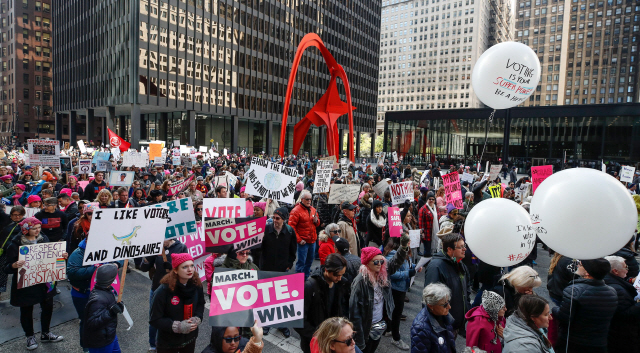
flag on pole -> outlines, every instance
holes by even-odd
[[[115,148],[115,147],[119,148],[121,152],[125,152],[129,150],[131,144],[123,139],[108,128],[109,142],[110,146]]]

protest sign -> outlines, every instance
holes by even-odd
[[[330,185],[330,191],[329,195],[328,204],[340,204],[346,201],[351,203],[356,201],[359,195],[360,191],[360,184],[334,184],[336,183]]]
[[[95,152],[93,156],[92,163],[96,164],[97,166],[98,161],[109,161],[110,156],[110,152],[97,152],[99,151]]]
[[[548,177],[553,174],[553,165],[546,165],[544,166],[535,166],[531,168],[532,180],[532,194],[535,194],[535,191],[540,184]]]
[[[458,209],[463,209],[463,200],[461,190],[461,185],[459,179],[459,174],[455,171],[448,174],[442,175],[443,183],[445,190],[446,200],[447,204],[451,203]]]
[[[420,234],[421,230],[417,229],[419,230],[409,230],[410,243],[409,247],[413,249],[418,248],[419,248],[420,244]]]
[[[176,166],[181,165],[181,160],[180,156],[176,157],[172,157],[172,165]]]
[[[143,168],[148,167],[148,153],[144,152],[129,151],[122,154],[123,160],[122,165],[123,167],[132,166]]]
[[[374,193],[375,191],[376,195],[382,199],[384,199],[384,193],[389,189],[389,185],[388,181],[391,179],[385,179],[373,186]]]
[[[491,165],[490,167],[489,180],[494,181],[498,176],[502,167],[501,165]]]
[[[288,275],[278,272],[255,271],[249,270],[233,270],[221,268],[216,268],[212,281],[209,323],[211,326],[222,327],[232,326],[251,327],[257,319],[259,326],[300,328],[304,326],[303,320],[304,312],[304,274],[300,273]]]
[[[521,185],[520,186],[515,188],[515,199],[521,201],[522,201],[527,198],[530,194],[531,190],[531,183],[521,183]]]
[[[266,217],[254,218],[209,218],[205,217],[204,225],[205,237],[205,243],[207,252],[216,253],[225,253],[233,247],[236,252],[261,246],[266,225]]]
[[[27,218],[35,216],[35,214],[41,211],[41,209],[33,207],[25,207],[25,218]]]
[[[165,234],[165,240],[190,235],[195,235],[197,231],[195,216],[193,205],[190,198],[184,198],[152,205],[146,207],[166,207],[169,211],[169,219],[166,225]]]
[[[60,142],[56,140],[32,139],[27,140],[30,161],[29,162],[31,166],[44,166],[60,168]]]
[[[500,198],[501,196],[501,185],[493,185],[495,186],[491,186],[488,188],[489,192],[490,193],[492,198]]]
[[[331,161],[333,163],[332,166],[332,170],[334,169],[338,169],[339,167],[339,163],[338,165],[337,160],[335,156],[331,156],[327,157],[319,158],[319,160],[327,161]]]
[[[193,164],[190,156],[181,156],[180,158],[181,162],[180,163],[186,168],[192,168]]]
[[[225,171],[225,175],[227,176],[227,179],[230,185],[234,187],[236,186],[238,181],[238,177],[237,177],[229,172],[227,171]]]
[[[318,160],[317,164],[314,187],[313,192],[315,194],[329,192],[330,188],[330,183],[331,175],[332,171],[333,161],[322,160]]]
[[[461,181],[466,181],[471,184],[474,180],[474,175],[466,172],[465,172],[462,174]]]
[[[91,167],[91,163],[92,164],[90,159],[80,159],[79,162],[79,174],[90,174],[92,169]]]
[[[115,171],[110,174],[109,181],[109,186],[124,186],[126,187],[131,186],[134,180],[135,172],[131,171]]]
[[[58,281],[66,279],[66,263],[63,257],[66,247],[66,241],[56,242],[40,243],[33,245],[22,245],[19,249],[19,260],[25,261],[24,265],[18,269],[17,289],[29,287],[37,284]]]
[[[348,172],[349,160],[346,158],[342,158],[340,162],[341,173],[341,177],[345,178],[347,176]]]
[[[61,156],[60,159],[60,170],[63,172],[71,172],[72,170],[72,161],[70,156]]]
[[[177,238],[181,242],[187,247],[187,251],[194,259],[194,265],[202,282],[206,280],[205,275],[205,264],[206,259],[210,254],[205,251],[205,246],[204,233],[200,231],[201,227],[201,222],[196,224],[197,230],[196,234]]]
[[[214,185],[215,187],[222,186],[228,187],[228,179],[226,175],[222,175],[220,176],[216,176],[214,179]]]
[[[99,160],[98,160],[96,164],[96,171],[108,171],[111,164],[109,161]]]
[[[162,149],[163,147],[161,142],[153,142],[149,143],[149,159],[154,161],[156,157],[161,157],[162,155]]]
[[[218,218],[240,218],[252,216],[254,211],[252,202],[244,199],[236,198],[205,198],[203,201],[203,217]]]
[[[83,140],[79,140],[78,139],[77,144],[80,150],[80,152],[84,154],[87,153],[87,149],[86,148]]]
[[[160,254],[163,247],[164,236],[169,212],[168,207],[144,208],[103,209],[95,210],[92,219],[92,224],[87,241],[83,262],[83,266],[99,263],[110,262],[133,258],[145,257]]]
[[[408,181],[406,182],[396,183],[389,185],[389,189],[391,194],[392,204],[397,205],[402,204],[406,201],[413,201],[413,182]]]
[[[120,281],[119,276],[116,276],[113,281],[111,286],[114,289],[116,293],[120,293]],[[97,268],[93,273],[90,284],[90,290],[94,290],[92,289],[94,288],[96,283],[96,280]],[[99,267],[103,264],[98,264],[97,267]]]
[[[119,161],[121,156],[121,152],[119,147],[114,147],[116,148],[111,148],[111,153],[113,157],[113,160],[117,162],[118,161]]]
[[[393,151],[392,154],[392,158],[394,163],[397,163],[398,161],[398,156],[396,151]]]
[[[402,222],[400,213],[400,209],[397,207],[388,207],[388,215],[389,233],[390,237],[401,237],[402,229]]]
[[[620,175],[620,181],[622,182],[626,182],[630,183],[633,181],[633,177],[635,172],[635,167],[631,166],[622,166],[621,172]]]
[[[184,180],[177,181],[171,182],[167,196],[172,196],[177,194],[186,189],[193,179],[194,178],[194,174],[193,173],[190,177]]]
[[[270,162],[266,160],[255,157],[253,157],[251,163],[251,169],[245,174],[247,181],[245,192],[248,194],[283,202],[290,204],[294,204],[293,195],[295,190],[297,171],[293,168],[286,167],[282,165]]]
[[[164,165],[165,159],[161,156],[157,157],[156,157],[153,159],[154,163],[154,167],[159,167]]]
[[[385,152],[381,152],[378,157],[377,162],[378,165],[384,164],[384,159],[385,161],[386,154]]]

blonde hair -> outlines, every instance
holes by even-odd
[[[105,189],[100,190],[94,201],[94,202],[98,202],[101,205],[103,205],[101,201],[100,200],[101,195],[105,194],[108,195],[108,200],[106,204],[106,206],[109,206],[113,200],[113,196],[110,190],[109,190],[105,188]]]
[[[314,335],[316,337],[320,353],[331,353],[331,343],[339,339],[340,334],[344,326],[349,325],[353,330],[353,325],[348,319],[341,317],[334,317],[324,320]]]
[[[510,272],[502,276],[501,280],[506,280],[515,288],[520,288],[529,287],[533,288],[541,286],[542,282],[537,272],[532,268],[528,266],[521,266],[514,269]]]

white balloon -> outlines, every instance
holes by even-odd
[[[632,237],[637,225],[637,213],[634,201],[622,183],[606,173],[588,168],[576,168],[565,170],[551,175],[539,185],[532,199],[530,208],[532,223],[540,239],[553,250],[567,257],[583,260],[594,259],[610,255],[622,248]]]
[[[507,199],[499,198],[491,198],[481,202],[472,209],[464,223],[464,232],[466,241],[473,254],[484,262],[497,267],[506,267],[515,265],[526,259],[535,245],[535,233],[532,226],[530,216],[524,208],[515,202]]]
[[[541,71],[539,59],[535,52],[528,46],[518,42],[505,42],[494,45],[484,52],[477,61],[472,71],[472,84],[475,95],[486,105],[495,109],[504,109],[516,106],[527,99],[535,90],[540,79]]]

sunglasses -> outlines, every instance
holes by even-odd
[[[335,340],[335,342],[342,343],[348,346],[350,346],[354,343],[355,333],[355,331],[352,336],[346,340],[344,341]]]
[[[236,255],[241,256],[247,256],[251,254],[251,252],[249,251],[241,251],[236,253],[238,254]]]
[[[93,214],[93,212],[86,212],[83,214],[90,216],[94,215]]]
[[[375,260],[374,259],[373,264],[377,266],[380,265],[384,264],[385,260]]]
[[[233,342],[239,342],[241,340],[241,336],[236,336],[234,337],[223,337],[224,341],[228,344],[231,344]]]
[[[310,201],[313,199],[309,198],[304,198],[302,200],[306,201]]]
[[[203,210],[203,208],[197,208],[198,213],[199,212],[202,212]]]
[[[442,304],[437,304],[438,306],[442,306],[443,308],[447,308],[450,304],[450,302],[448,301]]]
[[[341,231],[339,228],[338,230],[330,231],[332,233],[337,233],[337,234],[341,233]]]
[[[275,216],[271,218],[274,220],[281,220],[283,219],[279,217],[275,217]]]

